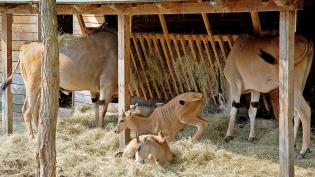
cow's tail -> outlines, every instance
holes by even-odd
[[[12,84],[12,82],[13,76],[17,69],[20,63],[20,57],[18,61],[18,62],[14,69],[12,73],[0,86],[0,87],[2,91],[5,91],[7,87],[11,84]]]

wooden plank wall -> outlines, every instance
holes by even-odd
[[[102,25],[105,19],[104,16],[89,14],[84,14],[83,17],[84,23],[86,27],[91,28],[93,27],[96,28]],[[75,91],[73,98],[74,104],[86,103],[91,104],[92,104],[89,91],[77,91],[76,93]],[[81,35],[82,33],[76,14],[73,17],[73,34],[76,35]]]
[[[13,41],[12,48],[12,67],[14,68],[16,65],[18,60],[19,52],[20,47],[26,42],[32,41],[36,41],[38,36],[37,37],[38,30],[37,23],[37,19],[38,19],[37,15],[14,15],[13,17],[12,36]],[[13,94],[13,112],[21,113],[20,112],[25,99],[25,90],[24,83],[21,76],[19,67],[16,73],[13,78],[12,90]],[[0,71],[0,81],[2,84],[2,71]],[[2,63],[0,63],[0,66],[2,66]],[[1,24],[1,19],[0,22]]]

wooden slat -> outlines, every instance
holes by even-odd
[[[219,40],[218,41],[221,51],[222,54],[225,62],[226,58],[227,60],[227,56],[225,52],[224,43],[221,36],[219,36]]]
[[[12,14],[2,14],[2,22],[1,26],[2,30],[2,42],[1,40],[2,46],[1,44],[2,50],[2,60],[3,72],[2,76],[4,81],[8,76],[10,76],[12,72]],[[8,135],[12,133],[13,129],[13,119],[12,104],[13,106],[12,100],[13,102],[12,98],[11,85],[7,86],[6,90],[2,92],[2,126],[3,134]]]
[[[119,86],[118,92],[119,96],[118,101],[118,109],[119,115],[122,115],[122,113],[128,110],[130,106],[130,95],[128,91],[128,87],[130,83],[130,66],[129,62],[130,56],[130,48],[131,18],[130,16],[120,15],[118,17],[118,88]],[[119,138],[120,146],[120,150],[123,150],[126,145],[130,140],[130,132],[128,129],[121,133],[120,134]]]
[[[131,53],[131,59],[137,75],[138,83],[139,84],[142,91],[142,93],[146,101],[148,100],[147,95],[144,88],[143,83],[141,78],[140,73],[137,67],[137,64],[136,64],[134,56],[132,52]]]
[[[164,66],[163,58],[162,57],[158,43],[158,41],[156,35],[150,34],[149,36],[149,40],[150,38],[153,42],[154,46],[155,49],[161,64]],[[171,98],[174,96],[172,90],[171,86],[169,82],[168,77],[165,77],[166,82],[170,96],[171,96]],[[164,76],[167,76],[167,73],[165,68],[163,67],[162,66],[163,70]]]
[[[201,47],[201,43],[200,38],[198,38],[195,36],[193,36],[193,39],[197,45],[198,51],[199,51],[199,55],[204,66],[205,64],[206,66],[206,61],[204,57],[202,48]],[[216,104],[216,99],[214,97],[214,93],[215,93],[213,89],[210,85],[210,83],[207,84],[209,84],[208,86],[210,89],[211,94],[213,102]],[[216,74],[215,74],[213,69],[211,68],[209,68],[210,72],[213,76],[216,76]]]
[[[152,44],[153,40],[152,42],[152,38],[148,37],[150,36],[146,34],[144,35],[143,36],[143,37],[146,41],[148,45],[149,49],[149,52],[153,54],[154,52]],[[164,93],[164,98],[167,99],[168,99],[168,97],[163,83],[161,83],[160,86],[162,89],[163,95]],[[161,71],[164,73],[160,73],[163,75],[167,74],[165,73],[163,71],[163,66],[159,66],[161,67]],[[156,53],[155,53],[155,54],[159,55]]]
[[[182,68],[183,64],[181,54],[179,50],[179,49],[176,37],[174,36],[176,35],[170,35],[170,37],[172,40],[175,47],[176,53],[177,51],[178,62],[180,63],[181,69],[180,67],[181,71],[181,73],[183,74],[186,73],[182,71],[183,70]],[[193,90],[192,89],[190,82],[188,80],[186,75],[181,76],[184,77],[186,85],[189,91]]]
[[[149,81],[147,77],[147,73],[145,72],[145,68],[143,62],[144,61],[142,55],[138,46],[137,40],[133,37],[132,38],[132,39],[134,46],[135,47],[138,58],[141,68],[144,73],[144,75],[143,73],[144,77],[147,87],[150,97],[151,98],[153,98],[154,97],[150,86]]]
[[[161,38],[160,41],[164,54],[166,61],[167,66],[171,77],[171,79],[173,83],[173,88],[174,88],[177,95],[179,94],[178,88],[177,87],[176,80],[174,74],[172,70],[172,65],[171,67],[170,59],[167,52],[165,44],[165,40]]]
[[[189,56],[189,55],[186,49],[185,40],[183,38],[182,39],[180,35],[176,35],[177,40],[179,40],[184,53],[184,56]],[[198,88],[195,80],[193,74],[192,76],[192,72],[191,74],[190,72],[188,73],[190,77],[190,81],[191,81],[194,88],[194,91],[197,92],[198,92]]]
[[[261,27],[259,17],[258,12],[254,11],[252,12],[250,12],[250,16],[251,16],[254,29],[254,33],[259,34],[261,33]]]
[[[151,60],[148,55],[143,39],[140,35],[135,35],[134,37],[138,40],[140,41],[140,45],[142,49],[144,56],[144,60],[147,64],[149,59],[150,60]],[[161,96],[159,90],[158,91],[156,80],[154,78],[150,78],[154,81],[151,82],[153,82],[153,86],[155,90],[155,92],[157,95],[158,99],[161,99]]]
[[[159,18],[162,28],[165,40],[168,48],[168,52],[169,52],[172,65],[174,69],[176,71],[175,67],[177,66],[174,64],[176,64],[173,52],[171,45],[171,41],[170,39],[168,30],[167,25],[165,20],[164,15],[160,14],[159,17]],[[179,92],[183,93],[184,92],[182,84],[180,81],[180,73],[177,73],[175,72],[175,75],[178,82],[177,82],[179,86]]]
[[[292,123],[294,108],[294,79],[293,75],[294,71],[294,41],[296,22],[295,24],[296,15],[296,11],[280,11],[280,35],[279,48],[280,46],[279,54],[280,58],[279,63],[279,84],[280,96],[279,94],[280,102],[280,108],[279,131],[279,152],[280,174],[281,177],[289,177],[294,176],[294,154],[293,127]]]

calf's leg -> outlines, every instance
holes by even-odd
[[[185,124],[192,125],[197,127],[197,131],[193,137],[191,138],[194,140],[198,140],[206,129],[207,129],[208,125],[208,121],[205,120],[200,118],[197,116],[193,117],[185,117],[181,118],[181,120],[180,121]]]

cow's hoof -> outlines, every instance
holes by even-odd
[[[124,152],[119,152],[115,154],[115,157],[121,157],[123,153]]]
[[[226,136],[224,139],[225,142],[227,143],[233,139],[233,136]]]
[[[299,160],[304,159],[307,153],[311,153],[312,152],[309,148],[305,151],[306,152],[302,154],[298,154],[296,158]]]
[[[255,142],[256,138],[257,137],[249,137],[248,140],[248,142],[253,143]]]

